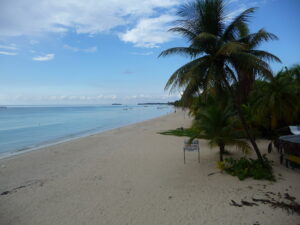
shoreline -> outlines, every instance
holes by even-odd
[[[31,146],[24,148],[15,150],[11,152],[8,152],[0,153],[0,164],[2,159],[6,159],[9,158],[23,154],[39,150],[49,147],[68,142],[71,142],[75,140],[92,136],[111,131],[117,129],[123,128],[148,121],[154,120],[163,117],[167,116],[173,113],[174,112],[172,112],[167,113],[167,114],[152,118],[144,120],[123,125],[109,128],[102,130],[94,131],[94,132],[90,130],[85,132],[82,132],[78,134],[72,134],[61,138],[40,143],[35,146]],[[97,130],[97,128],[93,129],[91,130]]]
[[[258,204],[252,207],[246,206],[238,207],[232,206],[232,200],[240,204],[241,200],[251,202],[252,198],[261,199],[266,198],[266,194],[274,193],[274,199],[284,200],[285,192],[296,198],[297,203],[300,199],[300,192],[299,171],[288,169],[279,163],[279,156],[275,150],[267,156],[274,161],[274,172],[277,178],[277,182],[264,181],[249,179],[242,181],[218,170],[216,165],[219,158],[218,148],[210,148],[206,140],[199,140],[200,150],[200,164],[196,152],[186,152],[186,164],[183,163],[183,145],[185,138],[158,134],[161,131],[189,126],[191,121],[184,112],[179,110],[175,113],[86,137],[44,148],[39,151],[31,152],[0,160],[0,224],[11,225],[51,225],[55,224],[74,225],[114,224],[147,225],[159,224],[163,225],[200,224],[207,225],[268,224],[279,225],[286,224],[297,225],[300,217],[296,214],[289,214],[281,209],[276,209],[264,204]],[[257,142],[263,153],[267,153],[268,142],[263,140]],[[230,151],[232,155],[240,156],[233,147]]]

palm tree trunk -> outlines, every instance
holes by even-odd
[[[257,157],[262,164],[264,164],[263,158],[259,149],[256,143],[254,136],[251,134],[249,125],[247,124],[246,119],[245,119],[241,109],[241,104],[240,106],[239,101],[237,95],[235,95],[231,87],[225,77],[223,77],[225,84],[231,95],[236,109],[238,114],[238,116],[242,124],[244,130],[257,156]]]
[[[220,150],[219,155],[220,153],[220,161],[223,162],[223,156],[225,149],[225,145],[224,144],[220,144],[219,146]]]
[[[238,114],[240,120],[242,124],[247,136],[251,143],[255,152],[256,152],[257,157],[263,164],[263,159],[260,151],[256,143],[255,139],[250,132],[250,128],[245,119],[240,106],[239,104],[236,104],[235,103]]]

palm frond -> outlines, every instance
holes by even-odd
[[[268,52],[260,50],[249,50],[247,51],[253,55],[257,56],[259,59],[263,60],[272,61],[276,62],[281,63],[281,60],[276,56]]]
[[[190,57],[190,58],[194,58],[195,57],[199,54],[200,54],[199,50],[194,48],[188,47],[174,47],[176,48],[172,48],[162,51],[158,57],[163,57],[175,54],[177,54]]]
[[[229,65],[226,65],[225,67],[225,71],[228,75],[229,73],[229,79],[230,77],[233,82],[234,80],[234,83],[238,83],[238,80],[234,71],[234,70],[229,67]]]
[[[176,90],[181,87],[185,86],[191,79],[196,70],[205,72],[204,71],[209,59],[209,57],[205,56],[200,58],[199,58],[192,61],[188,63],[181,67],[173,73],[167,82],[166,87],[165,85],[165,90],[170,89],[170,93]],[[201,73],[197,73],[199,77],[200,75],[201,77]]]
[[[249,49],[253,49],[257,47],[264,41],[278,40],[278,37],[274,34],[267,32],[263,29],[260,29],[258,32],[250,34],[246,36],[239,39],[240,42],[246,43],[249,45]]]
[[[242,51],[246,49],[246,45],[242,44],[243,43],[233,42],[228,42],[221,46],[220,49],[217,51],[216,56],[221,56],[219,55],[225,56],[229,56],[234,53]]]
[[[255,12],[256,8],[249,8],[244,11],[239,15],[233,19],[233,20],[227,27],[223,34],[222,38],[227,41],[231,41],[236,39],[241,30],[246,28],[245,26],[252,14]]]
[[[235,140],[231,140],[227,143],[225,144],[229,145],[233,145],[235,146],[244,153],[247,154],[249,154],[250,153],[252,149],[249,144],[249,143],[244,140],[240,139],[233,139]]]
[[[265,78],[270,79],[273,77],[273,74],[271,69],[270,68],[268,63],[252,54],[249,54],[251,53],[244,51],[240,51],[242,52],[238,52],[231,55],[230,60],[234,63],[232,64],[236,66],[240,69],[244,71],[252,71],[252,73],[257,74],[259,74]]]
[[[168,30],[171,32],[173,32],[178,33],[183,36],[183,37],[189,39],[187,40],[191,41],[197,37],[197,36],[193,31],[188,29],[184,27],[175,27]]]
[[[201,28],[202,32],[205,32],[210,33],[217,36],[221,36],[224,30],[225,25],[224,20],[224,5],[222,0],[213,0],[209,1],[203,1],[204,4],[200,5],[203,7],[198,11],[200,12],[199,19],[199,25]]]

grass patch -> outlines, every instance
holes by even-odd
[[[182,128],[179,128],[175,130],[171,130],[160,132],[158,133],[164,135],[180,136],[193,137],[197,136],[197,132],[194,130],[190,128],[186,129]]]
[[[219,168],[230,174],[234,176],[236,176],[241,180],[251,177],[258,180],[266,180],[275,181],[275,178],[273,172],[272,165],[272,161],[269,161],[264,155],[263,159],[264,161],[264,165],[263,165],[256,159],[251,159],[243,157],[237,160],[230,158],[225,159],[224,162],[219,162]]]

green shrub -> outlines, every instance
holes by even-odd
[[[234,176],[236,176],[241,180],[243,180],[249,177],[251,177],[258,180],[266,180],[275,181],[275,178],[273,172],[272,165],[272,161],[269,161],[265,155],[263,157],[264,162],[263,166],[262,164],[258,159],[254,159],[243,157],[238,160],[237,160],[230,158],[225,159],[224,162],[219,163],[219,168],[230,174]]]
[[[183,128],[179,128],[175,130],[170,130],[162,132],[161,132],[158,134],[167,135],[180,136],[193,137],[197,136],[198,132],[193,129],[189,128],[185,129]]]

